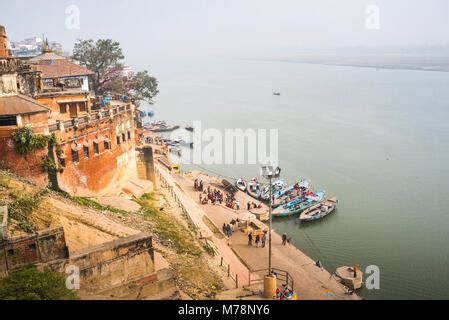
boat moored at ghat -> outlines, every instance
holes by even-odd
[[[326,196],[324,192],[320,191],[313,194],[313,197],[307,197],[302,198],[302,197],[295,199],[287,203],[276,208],[272,213],[273,217],[285,217],[294,215],[300,213],[309,208],[316,203],[321,201]]]
[[[259,199],[261,195],[261,187],[257,179],[255,178],[253,178],[247,185],[247,191],[249,195],[256,199]]]
[[[326,199],[325,201],[320,202],[306,210],[304,210],[301,214],[299,218],[300,221],[312,221],[317,220],[323,218],[328,215],[334,211],[338,202],[337,198],[333,196],[333,198]]]
[[[240,191],[245,192],[246,192],[247,188],[247,183],[244,179],[240,178],[236,181],[235,185]]]

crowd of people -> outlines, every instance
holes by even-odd
[[[198,179],[195,179],[194,182],[194,188],[196,191],[203,192],[204,186],[203,181]]]
[[[232,236],[234,232],[236,227],[238,228],[240,226],[240,222],[238,218],[236,219],[232,219],[229,224],[224,223],[222,229],[223,232],[228,238]]]
[[[248,233],[248,246],[253,246],[253,240],[255,245],[258,248],[264,248],[266,244],[267,236],[267,230],[262,231],[264,232],[258,232],[254,234],[251,232]]]
[[[247,210],[249,211],[251,208],[256,209],[260,209],[262,207],[261,203],[257,204],[256,203],[252,201],[248,201],[247,204]]]
[[[233,209],[238,210],[240,209],[240,204],[235,198],[233,194],[227,193],[226,195],[221,191],[215,188],[213,189],[209,185],[205,190],[203,181],[200,179],[194,179],[194,189],[199,192],[199,202],[202,204],[221,204],[225,203],[226,206]]]

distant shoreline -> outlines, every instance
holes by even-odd
[[[394,66],[384,65],[362,64],[349,63],[325,62],[314,61],[294,60],[282,60],[278,59],[270,60],[267,59],[258,61],[262,61],[280,62],[293,63],[297,63],[310,64],[330,66],[352,67],[365,68],[379,69],[392,70],[408,70],[417,71],[440,72],[449,72],[449,65],[446,70],[444,67],[438,68],[433,69],[420,66],[412,67],[414,66]]]

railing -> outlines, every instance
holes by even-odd
[[[77,125],[86,123],[90,121],[96,121],[106,117],[110,116],[110,110],[99,110],[91,113],[87,115],[62,121],[64,128],[71,128]],[[130,105],[125,106],[117,107],[110,109],[114,115],[122,114],[132,109]],[[61,129],[59,123],[49,125],[49,132],[53,132],[57,131]]]
[[[281,284],[286,284],[289,289],[293,291],[294,291],[294,282],[293,278],[288,271],[276,268],[271,268],[271,273],[275,275],[277,279],[284,283]],[[259,276],[257,279],[251,279],[251,274],[263,273],[268,276],[269,272],[268,267],[267,269],[251,270],[249,273],[248,277],[248,281],[250,285],[261,283],[264,281],[264,278]]]
[[[169,184],[161,173],[155,166],[154,169],[156,175],[161,182],[162,187],[167,188],[169,193],[175,201],[177,205],[181,208],[182,212],[189,218],[190,222],[194,225],[194,222],[191,220],[187,210],[174,191],[173,187]],[[217,253],[217,252],[214,248],[214,253],[220,260],[220,267],[226,272],[228,277],[235,283],[235,287],[238,288],[239,286],[239,279],[237,273],[233,274],[229,263],[226,263],[225,259]],[[206,245],[210,246],[208,240],[202,236],[201,231],[198,230],[200,239],[204,240]],[[247,283],[250,284],[250,282]]]
[[[54,132],[59,130],[59,126],[58,123],[53,124],[49,125],[49,130],[50,132]]]

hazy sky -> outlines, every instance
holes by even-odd
[[[240,57],[259,57],[300,52],[305,49],[353,46],[406,45],[429,45],[449,43],[449,0],[246,0],[166,0],[162,1],[138,0],[69,0],[16,0],[12,1],[0,0],[0,24],[6,26],[10,40],[14,41],[44,33],[49,40],[61,42],[67,51],[71,51],[76,38],[112,38],[120,41],[128,60],[139,62],[147,56],[160,57],[204,56],[208,55]],[[80,11],[80,29],[66,29],[66,7],[76,5]],[[367,15],[365,11],[368,5],[378,5],[380,22],[378,30],[369,30],[366,26]]]

